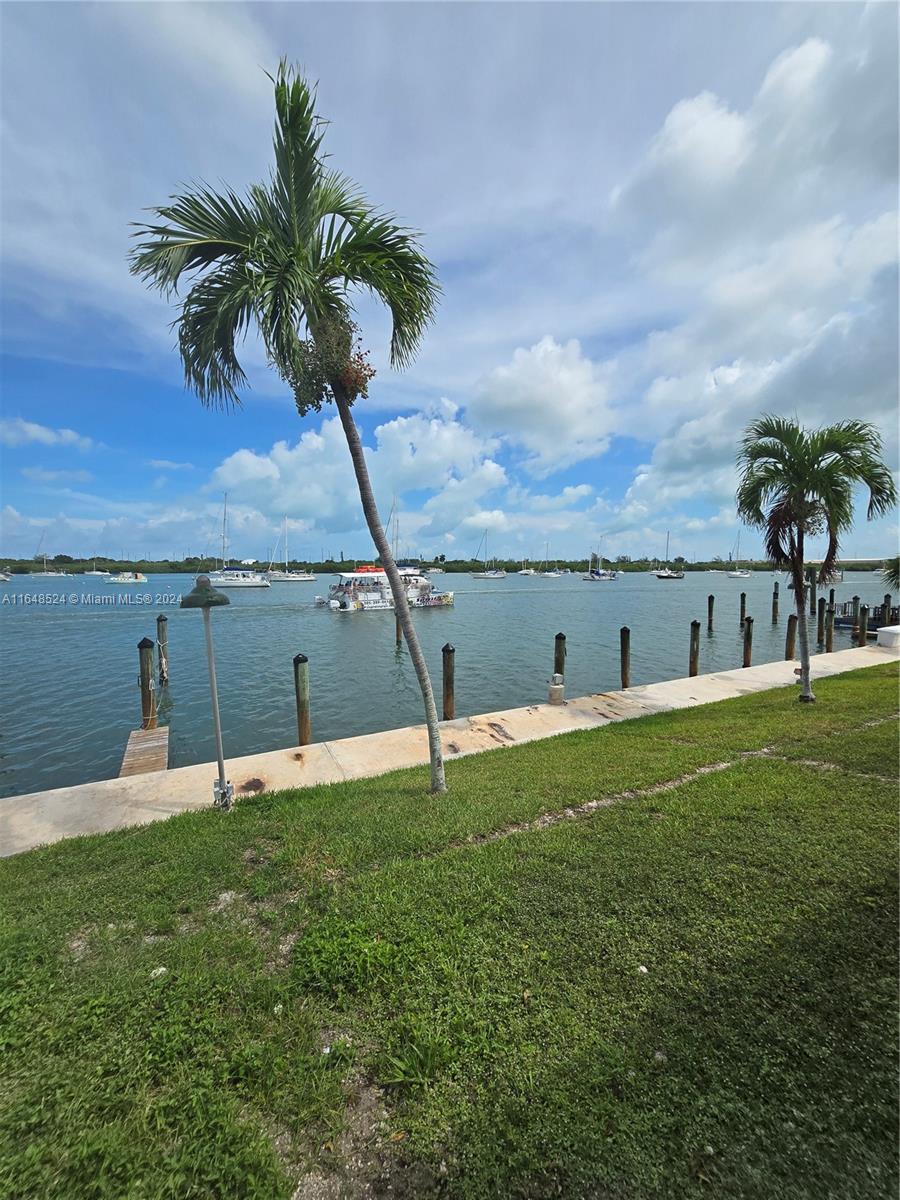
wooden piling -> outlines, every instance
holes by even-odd
[[[745,622],[746,608],[746,592],[740,592],[740,624],[742,628]]]
[[[825,613],[826,605],[825,596],[820,596],[817,602],[817,623],[816,640],[819,647],[824,646],[825,640]]]
[[[694,619],[691,623],[689,655],[689,676],[696,676],[699,672],[700,629],[701,622]]]
[[[890,625],[891,607],[891,593],[886,593],[883,597],[882,611],[880,625],[885,626]]]
[[[630,628],[624,625],[620,630],[620,654],[621,686],[623,690],[630,688]]]
[[[826,632],[825,649],[827,653],[831,653],[833,649],[835,613],[835,609],[833,604],[828,606],[826,620]]]
[[[308,745],[311,741],[310,695],[308,656],[299,652],[293,659],[294,681],[297,717],[298,745]]]
[[[852,596],[852,616],[853,624],[851,637],[854,644],[858,644],[859,620],[860,599],[858,595]]]
[[[553,674],[565,675],[566,643],[566,635],[560,631],[555,637],[554,652],[554,663]]]
[[[775,581],[773,588],[771,610],[771,619],[773,624],[777,624],[779,619],[779,582]]]
[[[157,729],[158,722],[153,660],[154,656],[154,642],[150,639],[145,637],[138,643],[139,657],[139,678],[141,697],[142,723],[141,729]]]
[[[707,602],[707,628],[708,632],[713,632],[714,624],[714,613],[715,595],[709,594]]]
[[[455,648],[449,642],[442,647],[443,679],[443,721],[455,720]]]
[[[751,666],[752,654],[753,616],[746,616],[744,622],[743,647],[743,659],[742,666],[746,668]]]
[[[859,611],[859,621],[858,644],[861,647],[866,647],[868,639],[868,623],[869,607],[866,605],[861,605]]]
[[[833,607],[835,603],[835,590],[833,587],[829,589],[828,604],[829,606]]]
[[[168,643],[167,638],[167,618],[163,613],[157,616],[157,638],[159,683],[163,684],[167,683],[169,676]]]
[[[817,591],[816,572],[815,568],[809,568],[808,573],[809,611],[809,616],[815,616],[817,609]]]
[[[798,618],[796,613],[791,613],[788,618],[786,634],[785,649],[785,660],[789,661],[793,661],[795,657],[796,637]]]

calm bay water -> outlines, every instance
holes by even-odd
[[[140,725],[137,641],[155,636],[157,613],[168,615],[171,680],[160,693],[160,720],[170,725],[170,766],[212,760],[214,752],[201,615],[178,609],[177,598],[194,585],[189,575],[152,576],[138,587],[110,586],[101,579],[30,579],[20,576],[0,586],[0,795],[12,795],[117,775],[129,732]],[[702,620],[700,673],[741,666],[740,591],[747,591],[747,612],[755,618],[753,659],[756,664],[783,657],[786,618],[793,603],[785,577],[758,573],[746,581],[698,571],[677,582],[662,582],[648,574],[626,574],[614,583],[586,583],[576,574],[556,580],[513,576],[493,583],[450,574],[435,577],[436,584],[456,592],[455,608],[415,611],[414,618],[439,697],[442,644],[448,641],[456,646],[457,716],[545,701],[556,632],[567,634],[567,695],[619,688],[619,628],[625,623],[632,629],[631,679],[634,685],[687,675],[690,620]],[[325,593],[332,578],[321,575],[317,584],[273,584],[269,590],[230,591],[231,606],[212,612],[226,756],[232,757],[296,744],[292,657],[300,651],[310,658],[313,735],[318,742],[417,723],[422,719],[421,699],[407,653],[395,650],[393,613],[339,614],[313,607],[314,594]],[[880,602],[885,586],[875,573],[850,573],[835,589],[839,602],[857,594],[870,605]],[[773,628],[769,617],[774,579],[781,583],[781,621]],[[77,596],[75,604],[24,603],[26,596]],[[716,595],[715,632],[706,633],[706,596]],[[116,608],[82,602],[83,595],[108,598],[111,592],[120,600]],[[850,646],[849,632],[835,631],[835,649]]]

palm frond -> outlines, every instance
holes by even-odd
[[[322,267],[328,274],[345,280],[347,284],[369,290],[380,298],[392,312],[391,363],[398,367],[406,366],[413,358],[426,328],[433,320],[440,292],[434,267],[420,248],[417,233],[398,226],[385,214],[369,212],[364,219],[345,227],[343,232],[335,238],[330,259]]]
[[[140,239],[130,254],[130,271],[167,295],[176,290],[184,272],[201,271],[224,259],[234,261],[248,256],[254,243],[265,234],[266,226],[255,202],[242,199],[228,188],[220,195],[205,186],[197,186],[193,191],[172,197],[172,203],[151,209],[164,224],[138,224],[133,237]]]
[[[176,325],[186,385],[196,393],[204,404],[214,407],[240,404],[238,389],[247,382],[237,357],[234,343],[243,337],[256,314],[257,286],[253,275],[240,267],[226,264],[195,283],[183,301]]]

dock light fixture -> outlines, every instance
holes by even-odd
[[[202,612],[204,624],[213,719],[218,766],[218,779],[214,783],[214,806],[226,811],[231,809],[234,790],[233,785],[226,780],[220,716],[210,615],[210,608],[230,604],[229,597],[213,588],[209,576],[199,575],[192,591],[183,597],[180,603],[182,609],[200,608]]]

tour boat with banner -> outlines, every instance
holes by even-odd
[[[340,573],[338,581],[330,587],[327,597],[316,596],[316,604],[340,612],[375,611],[394,610],[394,601],[387,575],[381,566],[362,566],[354,570]],[[413,608],[450,607],[454,602],[454,593],[435,590],[434,583],[415,568],[399,568],[409,605]]]

